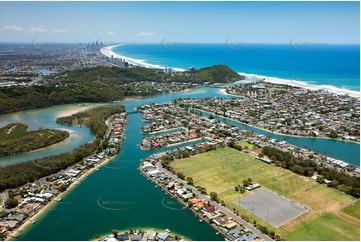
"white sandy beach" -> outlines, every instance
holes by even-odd
[[[316,85],[307,83],[307,82],[295,80],[290,80],[279,78],[272,77],[253,74],[241,73],[241,72],[237,74],[243,75],[249,78],[253,78],[262,79],[266,82],[277,84],[282,84],[312,90],[326,90],[332,93],[334,93],[342,95],[348,94],[349,96],[356,97],[360,98],[360,92],[341,88],[335,87],[337,86],[327,85]]]
[[[266,82],[277,84],[284,84],[292,86],[299,87],[311,90],[326,90],[330,92],[342,95],[347,94],[351,96],[360,98],[360,92],[341,88],[335,86],[329,85],[318,85],[310,84],[306,82],[302,81],[287,79],[278,78],[253,74],[239,72],[238,74],[246,76],[249,79],[262,79]],[[120,45],[109,46],[105,47],[100,50],[102,54],[110,58],[112,55],[114,59],[115,58],[124,59],[133,65],[145,67],[150,68],[163,69],[166,67],[158,65],[147,63],[146,60],[137,59],[133,59],[125,56],[120,55],[111,50],[114,48],[125,44],[118,44]],[[176,71],[184,71],[184,69],[179,68],[175,68],[171,67]]]
[[[112,49],[118,46],[121,46],[125,44],[118,44],[120,45],[109,46],[105,47],[100,50],[102,54],[110,58],[113,56],[113,58],[122,59],[132,64],[132,65],[144,67],[148,68],[163,69],[166,67],[160,65],[147,63],[146,60],[136,59],[125,56],[120,55],[114,52]],[[180,68],[171,67],[173,70],[178,71],[185,71],[184,69]]]
[[[75,104],[71,106],[66,108],[67,109],[62,110],[56,114],[56,118],[61,117],[65,117],[70,116],[76,113],[88,110],[88,109],[92,108],[103,105],[101,104],[95,104],[83,105]]]

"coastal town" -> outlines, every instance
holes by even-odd
[[[360,212],[361,107],[360,56],[360,1],[276,1],[100,1],[31,1],[0,1],[0,241],[85,241],[102,242],[137,241],[361,241]]]
[[[273,139],[266,136],[253,133],[232,125],[223,123],[217,120],[212,115],[204,116],[194,109],[188,108],[200,100],[179,99],[167,104],[159,104],[145,105],[138,107],[145,125],[141,129],[143,133],[154,135],[143,139],[142,146],[149,144],[148,149],[160,148],[155,143],[164,148],[169,144],[182,144],[184,140],[174,138],[178,135],[183,138],[192,133],[198,133],[198,137],[208,137],[207,143],[201,140],[195,144],[188,144],[188,146],[173,149],[154,154],[144,159],[139,168],[144,175],[162,189],[170,196],[178,201],[184,209],[190,209],[198,218],[200,222],[206,222],[227,239],[237,241],[266,240],[270,239],[267,235],[276,240],[281,240],[280,236],[260,225],[252,224],[248,216],[241,214],[227,207],[224,202],[218,198],[216,193],[210,192],[203,187],[194,183],[193,179],[184,175],[181,171],[175,170],[171,164],[177,160],[186,158],[228,146],[244,152],[259,162],[269,165],[276,165],[277,161],[270,155],[263,155],[271,149],[289,154],[298,159],[313,163],[318,167],[325,167],[339,171],[349,175],[359,177],[359,169],[347,163],[290,144],[286,142]],[[236,185],[236,190],[242,193],[258,190],[263,184],[252,183],[252,179],[248,177],[248,182],[244,182],[243,185]],[[332,181],[317,173],[316,169],[306,175],[318,183],[332,187]],[[289,218],[288,222],[309,211],[309,209],[292,201],[291,210],[296,208],[294,217]],[[260,190],[272,199],[288,201],[287,199],[264,189]],[[268,221],[268,212],[263,219]],[[256,150],[248,148],[251,146],[258,148]],[[181,130],[174,133],[175,128]],[[160,131],[165,134],[157,135]],[[242,147],[236,144],[243,144]],[[298,174],[297,170],[293,170]]]
[[[73,187],[78,185],[91,173],[99,169],[99,167],[107,163],[118,153],[124,138],[124,132],[127,122],[128,113],[124,112],[111,116],[107,122],[108,129],[102,143],[107,140],[106,147],[98,152],[95,153],[91,156],[84,158],[82,162],[73,165],[63,170],[17,188],[4,191],[0,194],[2,205],[0,209],[0,240],[3,239],[7,240],[11,238],[16,238],[20,236],[22,231],[29,225],[36,223],[36,216],[47,209],[49,209],[57,203],[63,203],[62,196]],[[34,165],[40,166],[35,160]],[[42,168],[48,169],[46,166]]]
[[[236,85],[225,89],[226,93],[232,95],[237,96],[237,99],[226,100],[208,99],[199,100],[192,103],[193,107],[244,123],[245,124],[265,129],[272,132],[287,135],[291,135],[309,137],[319,137],[337,139],[354,142],[360,142],[360,111],[359,98],[352,97],[347,95],[339,95],[322,90],[312,90],[280,84],[277,84],[260,81],[261,82],[242,85]]]
[[[257,134],[219,121],[212,116],[207,117],[199,114],[194,108],[202,106],[204,110],[209,111],[204,104],[208,102],[214,102],[218,103],[227,102],[227,100],[215,99],[178,99],[166,104],[141,105],[137,110],[141,113],[143,120],[149,122],[141,128],[143,133],[151,133],[169,130],[169,133],[147,137],[143,139],[141,146],[146,149],[153,149],[181,143],[195,139],[208,138],[209,142],[226,144],[229,142],[239,142],[244,141],[262,147],[271,146],[286,152],[290,152],[295,156],[304,159],[312,159],[316,164],[325,166],[352,174],[359,174],[359,168],[343,161],[328,157],[323,154],[319,154],[308,149],[295,146],[290,144],[285,141],[276,140],[264,135]],[[181,129],[181,131],[174,132],[173,129]],[[190,107],[189,111],[184,107]]]
[[[114,66],[110,59],[101,54],[99,50],[103,47],[103,43],[98,42],[83,44],[42,43],[35,40],[27,44],[0,44],[0,51],[1,60],[0,71],[0,86],[25,86],[38,85],[43,81],[47,80],[51,74],[61,73],[65,71],[74,70],[81,68],[86,68],[100,66]]]

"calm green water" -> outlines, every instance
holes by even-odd
[[[199,223],[189,211],[183,209],[174,201],[169,198],[158,188],[144,178],[137,169],[139,164],[139,160],[154,153],[157,153],[168,149],[160,149],[156,151],[140,151],[137,146],[144,136],[140,132],[140,128],[143,124],[139,114],[131,114],[129,118],[126,134],[126,138],[119,154],[108,164],[92,174],[52,208],[39,220],[23,233],[19,240],[89,240],[96,234],[107,234],[113,229],[127,229],[131,227],[146,227],[162,229],[168,229],[194,240],[223,240],[210,227],[203,223]],[[268,135],[280,140],[284,139],[293,144],[321,152],[335,158],[341,159],[359,166],[359,145],[345,142],[322,139],[298,138],[275,135],[264,131],[239,124],[228,120],[223,120],[249,130]],[[201,88],[187,92],[175,94],[169,94],[120,102],[125,105],[128,111],[134,110],[138,105],[153,103],[164,103],[180,97],[186,98],[221,97],[226,97],[215,88]],[[57,113],[68,105],[62,105],[39,110],[24,112],[2,116],[0,116],[0,127],[12,120],[25,121],[29,115],[36,120],[41,120],[45,117],[55,117]],[[55,123],[55,119],[49,118],[46,123],[47,127],[65,128]],[[86,129],[80,128],[78,135],[82,137]],[[72,150],[65,146],[63,152]],[[81,145],[84,140],[82,139],[75,147]],[[25,154],[28,159],[32,159],[31,155]],[[70,127],[75,131],[80,127]],[[33,128],[40,127],[34,124]],[[89,141],[93,138],[90,134]],[[190,144],[182,144],[186,146]]]
[[[142,137],[139,131],[139,126],[141,119],[139,114],[129,115],[129,124],[126,131],[126,139],[118,156],[109,164],[102,167],[96,172],[91,175],[80,185],[73,190],[41,220],[19,238],[21,240],[90,240],[95,233],[104,234],[109,233],[113,229],[125,230],[131,227],[147,227],[163,229],[167,228],[174,232],[184,235],[193,240],[223,240],[210,227],[203,223],[199,223],[192,213],[184,209],[178,204],[166,196],[162,191],[140,174],[137,168],[140,160],[153,153],[151,151],[141,152],[137,147]]]

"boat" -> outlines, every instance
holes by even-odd
[[[166,229],[164,230],[168,233],[172,232],[168,229]]]
[[[28,220],[33,224],[37,221],[34,220]]]
[[[221,232],[216,232],[216,236],[217,235]]]
[[[61,201],[61,198],[60,198],[55,201],[59,202]]]
[[[186,206],[185,206],[183,207],[182,208],[182,209],[186,209]]]
[[[204,221],[201,219],[199,219],[200,224],[202,222]]]

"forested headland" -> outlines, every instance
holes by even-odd
[[[19,87],[0,87],[0,114],[4,114],[24,110],[36,108],[42,108],[54,105],[87,102],[111,102],[121,100],[128,97],[156,95],[162,93],[158,88],[157,83],[169,83],[170,86],[172,82],[203,83],[228,83],[237,81],[245,78],[232,70],[228,66],[220,65],[216,65],[211,67],[202,68],[198,70],[192,70],[170,74],[165,74],[162,70],[152,69],[142,67],[130,68],[108,67],[101,67],[81,69],[67,72],[52,76],[42,84],[38,85]]]

